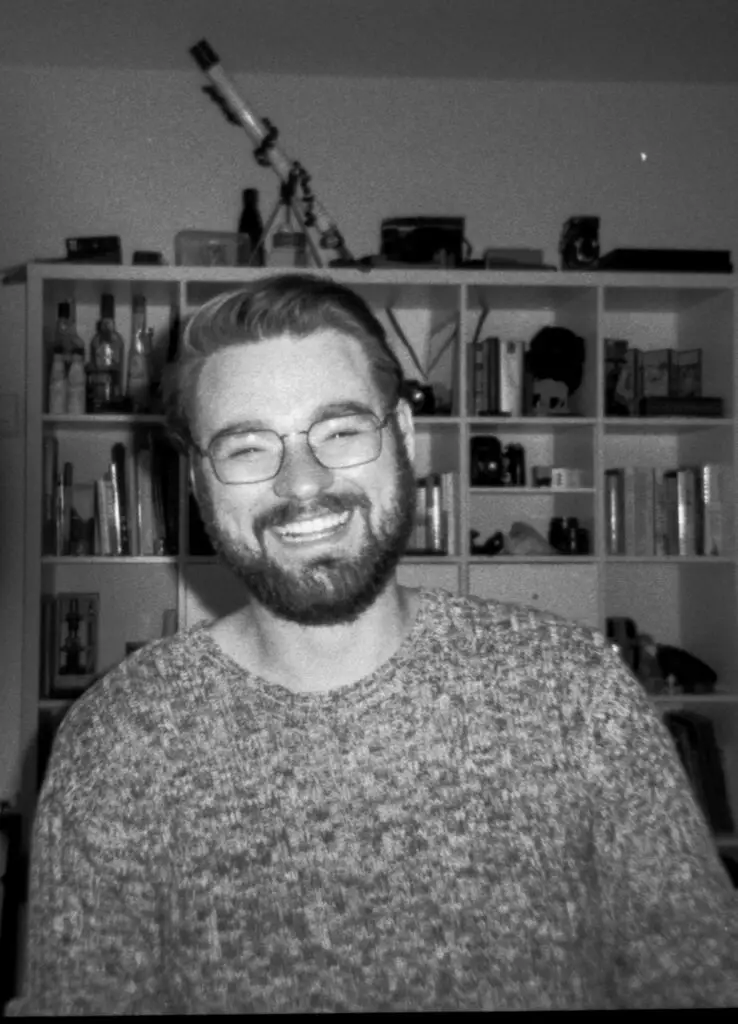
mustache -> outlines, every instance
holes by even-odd
[[[325,514],[339,514],[358,508],[369,508],[370,504],[367,498],[362,495],[343,496],[333,495],[324,495],[317,499],[307,502],[292,500],[258,517],[254,523],[255,533],[271,527],[283,527],[297,520]]]

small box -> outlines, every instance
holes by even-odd
[[[231,267],[247,265],[251,254],[251,244],[248,235],[231,232],[184,230],[175,235],[175,262],[177,266],[222,267]]]

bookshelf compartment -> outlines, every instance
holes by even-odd
[[[738,660],[738,635],[736,629],[738,614],[734,565],[730,562],[710,563],[710,559],[702,559],[698,562],[606,562],[604,569],[604,597],[605,615],[631,618],[635,623],[638,633],[650,635],[656,643],[678,647],[697,657],[715,671],[718,677],[716,687],[722,692],[738,694],[738,679],[734,670]]]
[[[63,563],[43,564],[41,574],[41,594],[54,596],[61,593],[98,594],[96,676],[100,676],[120,663],[126,657],[126,644],[143,642],[159,638],[164,631],[164,612],[178,607],[177,565],[171,562],[155,565],[151,563],[128,563],[123,560],[98,564],[86,560],[78,565],[71,559]]]
[[[544,541],[548,541],[551,518],[577,518],[579,527],[587,530],[589,539],[588,550],[579,553],[593,555],[596,550],[594,499],[593,493],[570,493],[541,489],[526,493],[515,491],[506,494],[507,488],[475,488],[470,495],[469,528],[480,533],[475,543],[481,544],[497,531],[501,531],[507,536],[514,523],[522,523],[534,529]],[[553,557],[566,557],[558,554]]]
[[[548,565],[538,562],[534,564],[496,564],[491,558],[489,565],[472,564],[469,569],[469,593],[474,596],[529,606],[573,619],[595,628],[599,628],[598,600],[598,567],[594,564],[562,564]]]

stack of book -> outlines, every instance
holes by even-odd
[[[470,416],[495,416],[499,415],[518,417],[524,415],[529,385],[526,375],[525,360],[525,342],[518,340],[503,341],[498,337],[487,337],[473,341],[469,361],[469,376]]]
[[[154,431],[141,431],[132,444],[117,443],[112,446],[110,463],[103,476],[91,482],[94,493],[94,515],[91,521],[85,522],[74,507],[75,472],[72,462],[65,462],[62,473],[58,469],[59,454],[57,438],[49,437],[44,440],[44,553],[58,555],[93,555],[112,556],[171,555],[177,554],[179,462],[177,454],[165,439]]]
[[[409,542],[408,551],[416,553],[457,555],[457,533],[456,500],[457,489],[456,474],[451,472],[429,475],[416,481],[417,493],[415,528]]]
[[[724,488],[724,467],[718,464],[705,464],[697,466],[674,469],[658,467],[629,467],[608,469],[605,473],[606,528],[606,550],[608,555],[653,556],[720,556],[726,554],[726,541],[723,528]]]
[[[680,758],[690,782],[696,799],[714,833],[732,833],[734,825],[727,797],[725,778],[721,754],[715,738],[714,728],[709,719],[691,712],[667,712],[663,719],[672,735]]]

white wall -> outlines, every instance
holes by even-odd
[[[347,79],[240,76],[237,81],[248,104],[277,123],[284,148],[311,171],[314,189],[333,214],[355,255],[377,251],[380,219],[391,215],[439,213],[466,216],[468,236],[477,253],[489,245],[542,247],[553,262],[562,221],[576,212],[600,214],[603,249],[621,245],[735,248],[738,235],[738,133],[736,129],[738,86],[583,85],[462,81]],[[159,249],[172,261],[174,233],[183,228],[233,229],[243,186],[260,187],[265,214],[276,197],[276,178],[255,164],[247,134],[228,123],[201,91],[200,73],[51,70],[0,68],[0,268],[38,256],[62,256],[67,235],[120,234],[126,261],[134,248]],[[23,485],[22,436],[0,441],[0,798],[11,798],[17,789],[21,752],[18,748],[21,637]],[[24,300],[22,287],[0,288],[0,349],[3,355],[1,392],[23,392]]]

